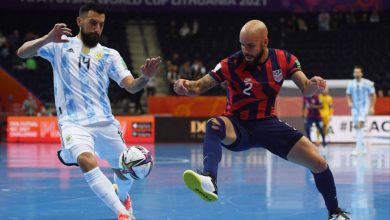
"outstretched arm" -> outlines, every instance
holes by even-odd
[[[67,42],[68,40],[60,38],[64,35],[71,36],[71,31],[67,26],[67,25],[63,23],[59,23],[54,25],[53,29],[46,35],[40,38],[26,42],[18,49],[17,54],[19,57],[23,58],[27,58],[35,56],[37,53],[38,49],[47,44],[51,42],[59,43],[62,42]]]
[[[179,95],[194,96],[199,95],[216,86],[219,84],[210,74],[207,74],[200,79],[196,81],[194,81],[182,79],[177,80],[174,85],[174,91]]]
[[[318,94],[324,90],[326,86],[326,81],[322,78],[318,76],[315,76],[310,79],[307,78],[305,74],[301,71],[296,71],[292,77],[292,79],[301,91],[303,95],[304,96],[309,97]]]
[[[144,88],[147,83],[151,77],[153,77],[157,72],[157,70],[161,62],[161,58],[159,57],[155,57],[157,58],[146,59],[145,63],[141,67],[141,71],[142,75],[136,79],[133,78],[133,76],[128,76],[123,79],[121,83],[121,86],[127,90],[129,92],[133,94],[139,91],[143,88]]]

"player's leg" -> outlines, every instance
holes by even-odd
[[[218,171],[218,166],[222,156],[222,145],[230,145],[234,143],[237,139],[236,132],[232,122],[229,118],[221,116],[223,117],[213,118],[209,120],[206,125],[206,133],[204,139],[203,148],[204,168],[202,173],[197,173],[193,171],[189,170],[185,171],[183,175],[184,180],[186,184],[190,189],[196,193],[203,199],[207,201],[214,201],[218,199],[217,191],[217,187],[216,183]]]
[[[319,120],[315,120],[315,124],[317,128],[317,129],[320,133],[322,138],[322,144],[325,148],[326,144],[325,134],[324,131],[322,121],[321,119],[317,119]]]
[[[287,159],[290,161],[303,166],[311,170],[313,174],[316,186],[318,190],[322,195],[324,199],[327,208],[329,212],[329,219],[352,219],[346,215],[344,211],[340,209],[338,205],[337,194],[334,180],[333,175],[326,161],[319,153],[316,147],[306,138],[302,137],[298,142],[294,144],[287,156]]]
[[[359,153],[365,153],[366,149],[365,147],[364,134],[364,121],[360,119],[356,125],[356,149],[358,152]]]
[[[327,207],[329,211],[330,216],[334,213],[346,215],[338,206],[334,181],[333,176],[328,166],[326,161],[319,153],[317,148],[308,138],[304,137],[302,133],[287,124],[276,118],[271,118],[269,119],[259,121],[247,128],[251,130],[253,138],[250,142],[257,142],[258,145],[263,146],[273,153],[283,158],[306,167],[312,171],[318,189],[323,196]],[[349,218],[339,218],[342,219],[351,219]]]
[[[310,137],[311,132],[309,131],[311,131],[311,127],[313,123],[313,120],[310,118],[306,118],[304,123],[305,131],[307,137],[311,142],[311,135]]]
[[[120,213],[126,213],[126,210],[116,195],[111,183],[108,179],[102,172],[98,166],[98,164],[94,154],[94,143],[93,138],[86,128],[79,126],[71,125],[60,126],[62,145],[62,151],[67,152],[63,155],[69,155],[69,158],[66,158],[67,161],[75,163],[79,165],[82,172],[86,181],[94,193],[111,209],[117,214]]]
[[[116,192],[120,200],[125,207],[128,213],[133,217],[133,209],[132,202],[129,193],[134,181],[135,180],[126,178],[122,173],[119,166],[119,158],[121,154],[126,148],[126,146],[122,135],[122,131],[119,122],[115,121],[111,123],[103,126],[95,127],[90,128],[94,131],[95,137],[95,141],[96,145],[95,149],[99,156],[101,158],[108,161],[114,173],[114,180]]]

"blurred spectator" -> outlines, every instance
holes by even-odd
[[[22,106],[22,110],[24,114],[28,116],[32,116],[36,115],[36,113],[37,105],[31,94],[29,94],[27,99],[24,100]]]
[[[330,29],[330,16],[328,12],[322,11],[324,12],[321,12],[318,16],[318,25],[319,31],[329,31]]]
[[[203,62],[199,59],[195,59],[194,63],[191,66],[191,71],[193,75],[192,81],[193,80],[197,80],[203,77],[206,73],[206,69],[203,64]]]
[[[377,96],[380,97],[384,97],[384,91],[382,89],[378,89],[380,90],[377,90]]]
[[[151,78],[150,78],[146,86],[147,97],[148,96],[154,96],[156,91],[156,79],[157,78],[153,77]]]
[[[300,18],[298,18],[297,22],[298,26],[298,30],[301,31],[307,31],[308,29],[308,28],[304,19]]]
[[[180,59],[179,54],[175,52],[174,54],[173,52],[172,59],[170,61],[166,61],[169,62],[173,65],[178,66],[176,67],[180,66]]]
[[[369,20],[371,23],[378,23],[380,22],[380,18],[378,13],[375,9],[371,14]]]
[[[170,95],[174,95],[176,94],[173,89],[173,86],[176,80],[177,80],[181,77],[180,76],[178,72],[178,69],[176,65],[168,65],[167,79],[169,86]]]
[[[19,33],[19,30],[15,29],[12,34],[8,36],[8,41],[10,49],[10,52],[14,55],[16,54],[16,50],[21,46],[21,41]]]
[[[1,31],[0,33],[0,58],[4,58],[8,57],[9,54],[8,47],[7,39]]]
[[[192,78],[193,80],[193,75],[191,70],[190,61],[186,61],[183,63],[184,64],[180,66],[179,73],[182,78],[191,80]]]
[[[40,111],[37,113],[37,116],[52,116],[52,113],[49,111],[47,109],[45,105],[46,104],[43,104]]]
[[[185,22],[184,22],[182,27],[180,28],[179,32],[181,37],[184,38],[186,37],[190,34],[191,30],[189,27],[189,25]]]
[[[199,22],[195,19],[192,24],[192,30],[191,34],[194,35],[196,35],[198,33],[199,29]]]

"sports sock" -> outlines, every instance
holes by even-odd
[[[334,180],[333,175],[329,167],[329,165],[326,170],[318,174],[314,173],[313,174],[316,186],[318,190],[322,195],[324,199],[327,208],[332,214],[338,207],[338,203],[336,189]]]
[[[98,166],[97,167],[83,174],[87,182],[94,193],[110,208],[117,214],[120,213],[127,213],[127,211],[121,202],[116,194],[111,182],[108,179],[101,171]]]
[[[127,198],[128,193],[130,190],[132,186],[134,180],[130,178],[131,179],[125,180],[123,180],[119,178],[115,173],[114,176],[114,180],[118,187],[117,193],[120,200],[123,201]]]
[[[356,144],[356,148],[361,151],[362,150],[364,149],[364,135],[363,128],[357,128],[356,131],[356,140],[357,140]]]
[[[206,127],[206,133],[204,139],[203,148],[204,168],[203,172],[208,174],[215,179],[217,178],[218,169],[218,165],[221,159],[222,155],[221,142],[225,137],[225,125],[222,119],[216,118],[219,123],[219,125],[215,123],[211,120],[208,121]]]

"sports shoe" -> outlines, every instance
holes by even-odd
[[[133,211],[132,202],[130,195],[127,195],[126,199],[123,202],[121,199],[121,201],[124,206],[128,211],[130,215],[133,215]],[[118,195],[118,185],[114,183],[113,186],[114,189],[116,194]]]
[[[218,191],[215,179],[208,175],[204,173],[197,173],[191,170],[186,170],[183,174],[183,178],[185,183],[189,189],[190,189],[200,196],[200,197],[206,201],[210,202],[215,201],[218,199],[218,195],[217,191]]]
[[[356,156],[360,154],[359,153],[358,150],[354,149],[351,154],[352,156]]]
[[[338,208],[335,213],[332,213],[332,215],[329,211],[329,215],[328,219],[331,220],[351,220],[353,219],[351,217],[346,214],[350,214],[348,213],[343,210],[339,208]]]
[[[118,220],[136,220],[134,216],[126,214],[118,214]]]
[[[121,201],[124,206],[128,211],[130,215],[134,215],[133,214],[132,202],[130,196],[128,195],[126,199],[123,201]]]

